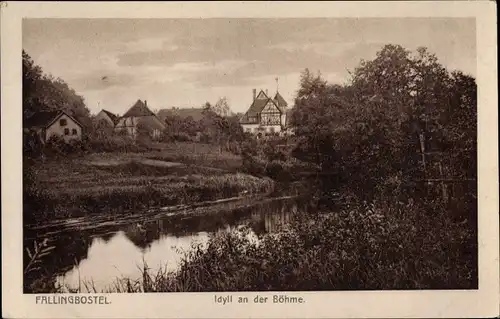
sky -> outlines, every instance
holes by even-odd
[[[300,73],[307,67],[314,72],[319,71],[328,82],[341,84],[349,81],[349,73],[362,59],[371,60],[385,44],[398,44],[413,51],[422,45],[437,56],[439,61],[450,70],[460,70],[472,76],[476,76],[476,51],[475,20],[463,18],[322,18],[238,19],[24,19],[23,24],[23,48],[45,72],[63,79],[85,99],[87,106],[94,114],[103,109],[119,114],[125,113],[138,99],[145,100],[152,110],[174,107],[199,107],[207,101],[214,103],[221,97],[226,97],[233,112],[245,112],[252,102],[252,89],[268,91],[270,95],[278,90],[291,106],[299,84]]]

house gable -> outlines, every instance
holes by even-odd
[[[281,123],[281,111],[278,107],[273,100],[269,99],[260,114],[260,124],[265,125],[280,125]]]
[[[257,96],[256,96],[248,110],[240,119],[240,123],[246,131],[256,129],[249,126],[256,125],[269,127],[273,127],[273,132],[280,129],[286,125],[286,110],[287,104],[281,95],[277,92],[274,98],[271,99],[262,89]]]
[[[97,123],[99,123],[103,121],[107,123],[109,126],[113,127],[118,123],[119,119],[119,117],[110,112],[103,109],[96,115],[94,121]]]
[[[147,106],[146,102],[144,102],[139,99],[136,102],[123,116],[124,117],[134,117],[151,116],[155,116],[155,115]]]
[[[82,133],[82,126],[79,122],[69,115],[62,111],[59,115],[54,118],[54,120],[49,123],[44,130],[45,132],[45,139],[48,140],[52,136],[60,136],[66,140],[77,139],[81,139]]]
[[[126,131],[130,136],[136,137],[138,132],[138,126],[143,125],[149,130],[151,130],[152,136],[154,138],[159,138],[161,133],[166,127],[165,123],[162,122],[157,115],[152,112],[147,106],[147,101],[136,100],[138,101],[125,113],[123,117],[119,118],[115,127],[115,131]]]
[[[245,124],[250,124],[257,123],[259,122],[260,114],[270,99],[269,98],[265,93],[261,90],[257,96],[253,101],[251,105],[245,114],[241,117],[240,122],[240,123]]]
[[[61,113],[48,124],[47,127],[51,126],[58,120],[62,117],[66,117],[73,122],[78,126],[80,127],[80,129],[83,127],[81,123],[73,117],[66,113],[67,112],[61,111]]]
[[[43,111],[34,113],[31,117],[27,119],[24,125],[27,128],[41,128],[45,129],[49,127],[59,119],[63,116],[75,123],[81,129],[83,127],[81,123],[73,117],[63,111]]]
[[[116,125],[116,124],[118,121],[119,117],[116,115],[108,111],[103,109],[101,112],[102,112],[112,121],[110,122],[114,124],[112,125]]]
[[[286,108],[288,105],[284,98],[283,98],[279,92],[277,92],[274,98],[275,101],[278,106],[278,107],[282,108]]]
[[[267,103],[262,110],[261,113],[281,113],[281,111],[277,106],[273,100],[269,99],[267,102]]]
[[[261,90],[257,96],[256,99],[262,100],[266,100],[270,98],[265,94],[263,90]]]
[[[166,127],[164,123],[158,118],[159,117],[147,107],[146,101],[143,102],[139,99],[123,116],[117,120],[116,128],[135,127],[138,123],[144,119],[148,119],[142,122],[148,123],[148,125],[153,125],[155,129],[162,130]]]

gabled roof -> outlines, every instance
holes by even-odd
[[[24,127],[29,128],[47,128],[61,116],[65,115],[68,117],[78,125],[82,127],[81,123],[71,116],[64,111],[58,110],[60,111],[44,111],[36,112],[31,116],[24,122]]]
[[[124,117],[134,117],[151,116],[155,116],[155,115],[147,106],[144,102],[139,99],[123,116]]]
[[[172,108],[168,109],[163,109],[158,112],[158,116],[163,122],[169,116],[178,116],[183,119],[190,117],[195,121],[199,121],[203,118],[204,114],[203,113],[204,109],[202,108]]]
[[[113,113],[110,112],[104,109],[102,109],[102,113],[103,112],[108,115],[114,124],[118,123],[119,117]]]
[[[254,123],[254,121],[249,121],[250,116],[251,117],[255,117],[260,113],[261,113],[264,108],[267,104],[270,101],[277,106],[281,113],[284,110],[278,106],[274,100],[270,98],[261,90],[258,95],[256,99],[255,99],[246,113],[241,117],[240,122],[241,123]]]
[[[274,99],[277,103],[278,107],[283,108],[287,107],[288,105],[284,98],[281,96],[279,92],[277,92],[274,98]]]

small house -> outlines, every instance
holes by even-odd
[[[42,111],[35,113],[25,120],[23,124],[24,130],[26,132],[36,132],[42,141],[45,142],[49,140],[52,136],[58,136],[62,138],[66,141],[75,140],[82,140],[82,126],[78,120],[63,111]]]
[[[146,99],[144,102],[139,99],[123,116],[119,118],[115,127],[115,131],[120,132],[125,132],[133,138],[136,138],[140,132],[142,128],[146,130],[152,139],[159,139],[163,130],[166,128],[165,124],[159,119],[157,115],[148,108]]]

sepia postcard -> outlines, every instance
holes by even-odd
[[[498,104],[496,4],[488,1],[398,2],[10,2],[1,2],[2,272],[2,315],[6,318],[458,318],[499,316]]]

